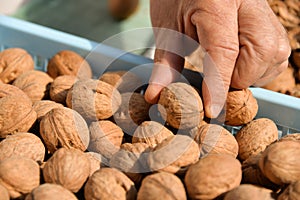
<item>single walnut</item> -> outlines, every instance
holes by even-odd
[[[273,191],[268,189],[256,186],[249,184],[243,184],[239,186],[230,191],[225,195],[224,200],[251,200],[255,199],[260,200],[274,200],[276,199],[272,197],[274,196]]]
[[[236,139],[239,145],[239,155],[238,155],[241,160],[245,160],[248,158],[252,155],[256,155],[265,150],[267,146],[274,142],[278,140],[278,130],[276,125],[272,120],[265,118],[261,118],[252,121],[247,124],[240,129],[236,135]]]
[[[296,84],[294,76],[294,69],[290,66],[287,68],[286,68],[283,72],[270,82],[262,87],[263,88],[277,92],[284,93],[291,92],[296,85]]]
[[[89,176],[90,172],[90,163],[86,155],[82,152],[76,149],[71,149],[61,148],[55,152],[46,163],[43,168],[43,176],[46,183],[54,183],[59,184],[73,192],[78,192],[85,182]]]
[[[110,15],[114,18],[118,20],[122,20],[127,18],[133,14],[137,9],[139,4],[139,0],[109,0],[108,3],[108,8]]]
[[[106,72],[98,79],[105,82],[113,86],[118,89],[119,92],[122,93],[130,92],[131,93],[135,91],[138,87],[142,86],[142,82],[140,78],[135,74],[133,72],[127,71],[110,71]],[[124,1],[122,4],[124,5]]]
[[[149,172],[149,169],[147,163],[147,158],[149,154],[149,146],[145,143],[124,143],[123,145],[122,143],[120,150],[113,155],[110,160],[109,166],[113,168],[116,168],[122,171],[135,183],[140,183],[143,177],[143,173],[145,173]]]
[[[4,160],[0,162],[0,185],[3,185],[8,191],[12,199],[17,198],[24,197],[28,193],[29,193],[35,188],[39,186],[40,182],[40,169],[38,163],[32,160],[33,159],[18,157],[12,157]]]
[[[292,183],[286,188],[284,190],[278,197],[277,200],[295,200],[299,199],[300,193],[300,180],[298,181],[297,181],[293,183]]]
[[[84,151],[87,149],[90,139],[89,134],[89,130],[87,125],[83,118],[75,111],[68,108],[62,107],[64,108],[57,108],[53,109],[46,114],[43,118],[40,123],[40,133],[43,140],[46,146],[50,153],[54,153],[57,149],[62,147],[69,148],[75,148]]]
[[[199,159],[200,151],[197,143],[193,139],[188,136],[177,134],[179,135],[174,135],[170,136],[157,145],[149,154],[148,158],[148,162],[149,166],[152,171],[163,171],[173,173],[184,173],[188,168],[191,164],[196,163]]]
[[[10,83],[12,82],[19,76],[23,73],[29,70],[33,70],[34,68],[34,63],[33,59],[29,53],[23,49],[19,48],[10,48],[0,52],[0,79],[1,79],[3,83]]]
[[[90,177],[85,185],[84,190],[84,196],[86,200],[102,199],[119,200],[135,200],[136,198],[137,191],[133,183],[126,175],[114,168],[102,168],[97,171]]]
[[[89,123],[94,121],[98,121],[98,119],[106,119],[112,116],[118,109],[121,104],[121,96],[118,90],[113,88],[114,87],[102,81],[96,80],[92,80],[77,81],[69,91],[67,96],[66,103],[68,107],[73,109],[80,113],[86,120]]]
[[[64,75],[56,78],[54,80],[51,84],[50,91],[50,96],[51,100],[56,101],[54,102],[65,104],[66,102],[66,100],[67,94],[69,90],[74,84],[79,79],[75,76],[69,75]]]
[[[215,154],[211,154],[201,159],[196,163],[190,166],[185,176],[184,180],[187,190],[188,194],[191,199],[213,199],[226,192],[240,185],[242,174],[241,165],[239,161],[231,156],[227,155]]]
[[[225,124],[233,126],[240,126],[245,124],[253,120],[256,115],[258,111],[258,106],[257,101],[253,96],[251,90],[247,89],[238,90],[234,89],[231,89],[228,93],[224,112],[223,116],[220,117],[222,121],[225,116]]]
[[[67,50],[62,50],[53,56],[49,61],[47,68],[47,73],[53,78],[55,78],[62,75],[72,75],[76,76],[80,79],[92,78],[92,71],[90,66],[86,60],[77,53],[73,51]]]
[[[11,157],[16,157],[14,156],[29,158],[34,160],[35,161],[41,161],[41,163],[44,159],[45,153],[45,148],[40,138],[33,134],[29,133],[15,133],[17,134],[7,136],[5,139],[0,142],[0,162],[5,159]]]
[[[185,200],[187,199],[185,189],[183,184],[180,179],[176,176],[170,173],[163,172],[159,172],[148,176],[143,180],[137,196],[137,200],[151,200],[155,199],[174,200]]]
[[[284,136],[279,139],[279,143],[281,141],[283,141],[289,140],[296,141],[300,142],[300,133],[294,133],[292,134],[288,134]]]
[[[10,200],[10,196],[6,188],[0,184],[0,192],[1,196],[0,194],[0,200]]]
[[[203,106],[202,101],[197,91],[191,86],[185,83],[177,82],[179,83],[172,83],[163,89],[160,96],[158,103],[160,105],[158,108],[164,120],[168,123],[173,127],[179,129],[183,129],[192,128],[198,126],[201,122],[204,116]]]
[[[2,98],[6,96],[17,95],[23,95],[23,98],[30,98],[23,92],[25,91],[23,91],[17,87],[9,84],[1,84],[0,82],[0,98]]]
[[[74,194],[72,192],[65,188],[60,185],[55,184],[45,183],[34,189],[31,193],[26,196],[25,200],[58,200],[56,199],[65,200],[78,200]]]
[[[300,143],[293,141],[281,141],[283,142],[278,142],[270,145],[263,153],[259,161],[259,166],[264,175],[273,182],[278,185],[289,184],[294,182],[300,180],[300,167],[299,169],[300,161]]]
[[[89,126],[90,132],[90,141],[89,145],[88,150],[94,152],[101,154],[104,158],[109,160],[113,154],[117,152],[119,149],[122,143],[124,134],[122,130],[122,129],[112,122],[107,120],[104,120],[100,121],[91,123],[90,128]],[[108,162],[104,164],[108,165]]]
[[[123,93],[122,95],[121,93],[122,103],[119,109],[114,115],[114,119],[115,123],[121,127],[126,133],[131,134],[132,134],[137,127],[139,125],[143,122],[149,120],[149,110],[151,106],[151,104],[147,103],[144,98],[144,96],[138,93]]]
[[[10,96],[6,96],[2,98],[0,98],[0,138],[5,138],[7,135],[16,133],[17,132],[27,132],[32,126],[36,120],[37,119],[37,115],[35,111],[34,111],[32,107],[32,103],[29,98],[23,95],[14,95]]]
[[[49,96],[49,87],[51,83],[53,80],[47,73],[40,71],[32,70],[24,73],[17,78],[13,83],[13,85],[19,88],[25,92],[32,101],[33,102],[48,98]]]
[[[54,101],[46,100],[39,100],[41,101],[37,101],[33,104],[33,108],[37,114],[37,118],[39,122],[49,111],[50,111],[55,108],[63,108],[63,105],[55,102]]]
[[[242,183],[247,184],[251,184],[259,186],[270,189],[274,191],[278,190],[279,188],[279,186],[273,183],[267,178],[264,176],[259,167],[259,161],[261,156],[261,152],[260,154],[250,156],[248,159],[242,162]]]
[[[93,152],[85,152],[85,154],[89,160],[90,164],[90,175],[89,175],[90,177],[93,173],[101,168],[102,165],[103,167],[102,160],[103,160],[101,154]]]
[[[216,124],[207,124],[200,126],[194,134],[196,134],[192,136],[199,146],[200,152],[200,157],[204,157],[208,154],[227,154],[232,156],[236,158],[238,154],[238,144],[234,136],[227,130],[221,126]]]

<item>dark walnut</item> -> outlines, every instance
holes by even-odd
[[[187,199],[185,189],[183,184],[180,179],[176,176],[170,173],[163,172],[159,172],[148,176],[143,180],[137,196],[137,200],[151,200],[155,199],[174,200],[185,200]]]
[[[19,48],[10,48],[0,52],[0,80],[4,83],[9,83],[13,82],[16,78],[25,72],[34,69],[34,63],[33,59],[29,53],[23,49]]]
[[[66,103],[68,107],[73,109],[80,113],[87,122],[88,124],[94,121],[98,121],[100,119],[107,119],[111,117],[119,108],[121,104],[121,96],[118,90],[109,84],[102,81],[89,79],[90,80],[85,80],[77,81],[69,91],[67,96]]]
[[[161,91],[160,97],[158,103],[159,104],[158,109],[162,116],[165,121],[173,127],[177,129],[183,129],[192,128],[198,126],[201,122],[204,116],[203,106],[202,101],[197,91],[191,86],[185,83],[177,82],[179,83],[172,83],[166,87]]]
[[[262,118],[251,121],[240,129],[236,135],[236,139],[239,145],[239,157],[241,160],[245,160],[251,156],[252,155],[256,155],[265,150],[267,146],[274,142],[278,140],[278,130],[276,125],[272,120],[265,118]]]
[[[47,73],[53,78],[55,78],[62,75],[72,75],[76,76],[80,79],[87,79],[92,77],[92,71],[90,66],[86,60],[80,55],[77,53],[73,51],[67,50],[62,50],[53,56],[49,61],[47,68]]]
[[[24,73],[17,78],[13,83],[13,85],[19,88],[25,92],[32,101],[33,102],[35,102],[44,99],[48,99],[49,97],[49,87],[51,83],[53,80],[47,73],[40,71],[32,70]]]
[[[58,149],[62,147],[69,148],[75,148],[84,151],[87,149],[89,142],[90,138],[88,126],[82,117],[75,111],[68,108],[57,108],[53,109],[46,114],[42,119],[40,123],[40,133],[43,140],[46,146],[50,153],[54,153]]]
[[[227,155],[215,154],[211,154],[201,159],[196,163],[190,166],[185,176],[184,180],[187,190],[188,194],[191,199],[213,199],[226,192],[231,190],[236,187],[240,185],[242,174],[241,165],[239,161],[231,156]]]

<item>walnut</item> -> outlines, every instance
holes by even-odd
[[[29,193],[40,184],[40,169],[38,164],[34,161],[32,159],[19,157],[12,157],[4,160],[0,162],[0,182],[8,191],[12,199],[22,197],[26,194]]]
[[[37,119],[37,115],[35,111],[34,111],[32,107],[32,103],[29,98],[23,95],[14,95],[10,96],[6,96],[2,98],[0,98],[0,138],[5,138],[7,135],[16,133],[17,132],[27,132],[32,126],[36,120]]]
[[[66,102],[66,100],[67,94],[69,90],[74,84],[79,79],[75,76],[69,75],[64,75],[56,78],[54,80],[51,84],[50,91],[49,90],[51,100],[52,100],[58,103],[65,104]]]
[[[3,83],[10,83],[12,82],[19,76],[23,73],[29,70],[33,70],[34,68],[34,63],[33,59],[29,53],[23,49],[19,48],[10,48],[0,52],[0,79],[1,79]]]
[[[188,168],[192,164],[198,161],[200,153],[198,145],[193,139],[188,136],[177,134],[179,135],[174,135],[170,136],[157,145],[149,154],[148,158],[148,162],[149,166],[152,171],[163,171],[173,173],[184,173]]]
[[[0,184],[0,192],[1,196],[0,194],[0,200],[10,200],[10,196],[6,188]]]
[[[47,73],[40,71],[32,70],[24,73],[19,76],[13,83],[13,85],[19,88],[25,92],[32,101],[33,102],[44,99],[47,99],[49,96],[49,86],[53,80]]]
[[[160,105],[158,108],[164,120],[168,123],[173,127],[177,129],[183,129],[192,128],[198,126],[201,122],[204,116],[203,106],[202,101],[197,91],[191,86],[185,83],[177,82],[179,83],[172,83],[163,89],[160,96],[158,103]]]
[[[92,71],[90,66],[86,60],[77,53],[73,51],[67,50],[62,50],[53,56],[49,61],[47,68],[47,73],[53,78],[55,78],[62,75],[72,75],[76,76],[80,79],[92,78]]]
[[[33,104],[33,108],[37,114],[37,118],[39,122],[49,111],[50,111],[55,108],[63,108],[63,105],[55,102],[54,101],[46,100],[39,100],[41,101],[37,101]]]
[[[133,183],[126,175],[114,168],[102,168],[97,171],[90,177],[85,185],[84,190],[84,196],[86,200],[102,199],[119,200],[135,200],[136,198],[137,191]]]
[[[151,106],[151,104],[147,103],[144,98],[144,96],[138,93],[123,93],[122,95],[121,93],[122,103],[119,109],[114,115],[114,119],[115,123],[121,127],[126,133],[131,134],[132,134],[137,127],[139,125],[143,122],[149,120],[149,110]]]
[[[90,151],[98,153],[105,157],[106,159],[110,159],[112,155],[118,151],[122,143],[123,138],[124,134],[122,130],[122,129],[112,122],[107,120],[104,120],[100,121],[91,123],[90,128],[89,126],[90,132],[90,143],[88,149]]]
[[[46,183],[54,183],[59,184],[73,192],[78,192],[85,182],[89,176],[90,172],[90,163],[86,155],[82,151],[75,149],[71,149],[61,148],[55,152],[45,164],[42,170],[44,179]]]
[[[133,92],[139,87],[142,85],[142,81],[141,80],[137,75],[132,72],[128,71],[110,71],[106,72],[98,79],[105,82],[117,88],[120,93]],[[122,3],[123,5],[125,4],[123,3]]]
[[[286,188],[284,190],[278,197],[277,200],[295,200],[299,199],[300,193],[300,180],[298,181],[297,181],[293,183],[292,183]]]
[[[93,152],[85,152],[85,154],[89,160],[90,164],[90,173],[89,177],[90,176],[96,171],[102,167],[100,166],[103,166],[102,162],[103,158],[102,158],[101,154],[100,154]]]
[[[87,149],[89,142],[89,130],[87,125],[83,118],[75,111],[68,108],[62,107],[64,108],[57,108],[53,109],[46,114],[42,119],[40,123],[40,133],[43,140],[46,146],[50,153],[54,153],[57,149],[61,147],[70,148],[75,148],[84,151]]]
[[[33,190],[32,191],[31,193],[26,196],[25,200],[57,200],[58,198],[61,200],[77,200],[76,196],[70,191],[60,185],[48,183],[45,183],[41,185]]]
[[[250,157],[249,156],[253,155],[257,155],[259,153],[264,151],[268,145],[278,140],[278,130],[276,125],[272,120],[265,118],[259,118],[261,119],[257,119],[250,122],[244,126],[238,131],[236,135],[236,139],[239,145],[239,155],[238,155],[241,160],[245,160]]]
[[[188,194],[191,199],[213,199],[226,192],[238,186],[241,182],[242,174],[241,165],[239,161],[231,156],[227,155],[215,154],[211,154],[201,159],[196,163],[190,166],[185,176],[184,180],[187,190]]]
[[[41,161],[41,163],[44,159],[45,153],[45,148],[40,138],[33,134],[29,133],[15,133],[17,134],[7,136],[5,139],[0,142],[0,162],[6,158],[18,156],[32,159],[35,161]]]
[[[0,98],[2,98],[6,96],[17,95],[23,95],[23,98],[28,98],[29,100],[29,97],[23,92],[25,91],[23,91],[17,87],[9,84],[1,84],[0,82]]]
[[[204,157],[208,154],[226,154],[231,155],[236,158],[238,154],[238,144],[234,136],[227,130],[221,126],[216,124],[206,124],[201,126],[199,127],[201,128],[197,128],[196,134],[192,136],[197,143],[198,143],[200,151],[200,157]]]
[[[163,172],[159,172],[151,175],[149,175],[143,180],[137,196],[137,200],[150,200],[155,199],[174,200],[185,200],[187,199],[185,189],[183,184],[180,179],[176,176],[170,173]]]
[[[139,126],[138,126],[133,135],[132,139],[132,143],[136,143],[141,142],[146,143],[150,146],[148,147],[154,148],[154,147],[165,139],[173,134],[169,129],[165,127],[161,124],[157,122],[153,121],[145,121]]]
[[[261,156],[261,152],[260,154],[250,156],[248,159],[242,162],[242,183],[247,184],[251,184],[264,187],[275,191],[279,189],[279,186],[273,183],[267,178],[264,176],[259,167],[259,161]]]
[[[279,143],[281,141],[283,141],[289,140],[296,141],[300,142],[300,134],[298,133],[294,133],[292,134],[288,134],[284,136],[279,139]]]
[[[98,121],[98,119],[107,119],[113,115],[118,109],[121,104],[121,96],[118,90],[115,89],[110,85],[102,81],[94,80],[80,80],[82,81],[77,81],[69,91],[67,96],[66,103],[68,107],[73,109],[80,113],[86,120],[89,123],[94,121]]]
[[[109,0],[108,3],[108,8],[110,15],[114,18],[118,20],[122,20],[127,18],[133,14],[137,9],[139,4],[139,0]]]
[[[270,145],[263,153],[259,161],[259,166],[264,175],[269,179],[276,184],[280,185],[292,183],[296,181],[300,180],[300,167],[299,169],[300,161],[300,143],[293,141],[281,141],[283,142],[278,142]]]
[[[273,191],[268,189],[256,186],[249,184],[243,184],[239,186],[230,191],[225,195],[224,200],[250,200],[254,199],[265,200],[274,200],[276,199],[272,197],[274,196]]]
[[[149,154],[149,146],[145,143],[124,143],[123,145],[122,143],[120,150],[113,155],[110,160],[109,166],[113,168],[116,168],[122,171],[135,183],[140,183],[143,177],[143,173],[149,172],[149,169],[147,165],[147,157]]]
[[[253,96],[251,90],[247,89],[238,90],[236,89],[231,89],[228,93],[226,104],[224,110],[224,114],[219,117],[221,118],[225,118],[225,124],[233,126],[240,126],[245,124],[253,120],[256,115],[258,111],[258,106],[257,101]]]

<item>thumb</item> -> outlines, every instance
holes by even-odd
[[[171,83],[175,81],[180,77],[180,73],[182,70],[184,63],[184,58],[174,53],[169,52],[157,49],[155,53],[155,62],[153,67],[151,76],[150,78],[148,87],[145,93],[145,100],[149,103],[154,104],[158,102],[159,96],[162,89]]]

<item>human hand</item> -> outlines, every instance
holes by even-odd
[[[288,58],[290,54],[290,48],[286,32],[269,6],[266,0],[157,0],[151,0],[150,6],[151,18],[153,27],[164,28],[155,30],[156,41],[155,64],[145,96],[146,100],[151,103],[157,103],[160,91],[168,84],[176,80],[177,76],[175,72],[181,72],[184,64],[184,57],[163,47],[160,49],[160,43],[165,39],[173,44],[166,44],[177,49],[182,49],[186,48],[178,36],[168,40],[171,36],[167,34],[166,29],[170,29],[184,34],[199,42],[206,53],[205,54],[203,64],[204,72],[204,80],[202,86],[203,99],[206,116],[210,118],[214,118],[218,116],[224,105],[229,87],[240,89],[249,87],[250,85],[260,86],[264,85],[281,73],[288,65]]]

